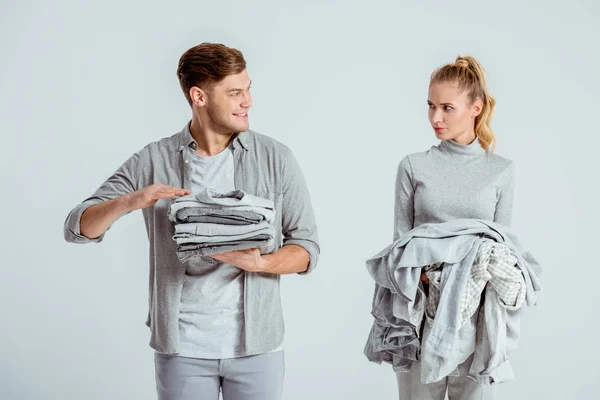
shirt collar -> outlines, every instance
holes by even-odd
[[[481,146],[477,137],[474,141],[467,145],[463,145],[458,143],[453,140],[445,140],[441,142],[439,148],[444,152],[452,154],[471,155],[477,155],[481,154],[485,152]]]
[[[191,134],[190,129],[191,119],[184,127],[180,133],[179,151],[182,151],[187,148],[191,148],[195,151],[199,145],[197,143]],[[233,144],[234,150],[238,144],[247,151],[248,149],[249,131],[244,132],[236,133],[233,139]]]

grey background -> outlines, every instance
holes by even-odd
[[[120,219],[101,245],[77,246],[63,243],[62,224],[69,210],[88,195],[130,155],[151,141],[180,131],[191,114],[174,75],[178,58],[188,48],[203,41],[223,42],[244,51],[253,81],[254,107],[250,115],[252,128],[281,140],[293,149],[309,182],[321,235],[322,255],[318,269],[308,277],[288,276],[283,279],[283,299],[287,326],[285,399],[397,399],[395,378],[390,367],[369,363],[361,353],[372,321],[369,313],[373,286],[363,261],[392,241],[395,166],[405,154],[426,149],[437,142],[427,122],[427,88],[430,71],[464,53],[476,56],[485,67],[498,107],[493,126],[499,138],[498,153],[516,161],[518,170],[517,204],[513,223],[524,242],[545,266],[544,289],[538,307],[525,312],[521,345],[512,358],[517,380],[499,388],[502,399],[596,399],[598,390],[598,266],[597,255],[599,144],[599,3],[592,1],[521,1],[381,2],[225,2],[71,1],[0,1],[0,107],[2,208],[0,302],[0,399],[155,399],[152,353],[145,321],[147,301],[147,242],[141,212]]]

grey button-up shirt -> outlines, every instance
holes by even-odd
[[[250,194],[272,200],[275,204],[276,218],[274,224],[276,231],[273,252],[283,246],[292,244],[301,246],[311,255],[307,273],[314,269],[318,261],[319,251],[317,229],[309,194],[304,177],[296,160],[289,148],[274,139],[251,131],[238,134],[233,140],[235,187]],[[166,184],[191,189],[192,182],[191,178],[192,166],[189,160],[197,147],[197,143],[190,134],[189,122],[181,132],[148,145],[132,156],[88,198],[78,205],[69,213],[64,226],[65,241],[76,243],[101,242],[104,235],[90,240],[80,233],[80,220],[83,213],[88,207],[140,189],[152,184]],[[142,210],[150,245],[149,310],[147,324],[151,330],[150,346],[158,352],[173,354],[178,352],[179,339],[178,320],[181,294],[186,267],[177,257],[177,245],[173,239],[174,225],[168,218],[169,199],[158,200],[154,206]],[[280,295],[279,275],[246,272],[244,282],[244,342],[246,355],[259,354],[274,350],[283,342],[284,326]]]

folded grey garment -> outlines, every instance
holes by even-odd
[[[226,220],[246,222],[249,223],[258,223],[266,219],[264,215],[250,211],[240,211],[232,209],[208,208],[202,207],[190,207],[176,211],[176,218],[178,222],[207,222],[200,219],[208,217],[221,218]],[[237,223],[229,223],[233,225]]]
[[[263,243],[272,239],[272,237],[268,235],[258,235],[257,237],[249,239],[235,240],[226,242],[218,243],[196,243],[180,244],[178,247],[178,251],[189,251],[196,250],[204,248],[212,247],[225,246],[233,246],[248,243],[254,243],[257,247]]]
[[[194,201],[208,205],[212,205],[232,207],[245,206],[249,206],[266,208],[274,210],[274,201],[251,195],[241,190],[235,190],[227,192],[220,192],[219,191],[206,187],[195,193],[189,195],[177,197],[174,200],[175,203],[183,202]]]
[[[169,207],[167,215],[170,221],[177,222],[177,213],[182,210],[193,208],[198,208],[219,209],[230,212],[250,212],[261,215],[270,223],[274,222],[276,211],[272,208],[268,208],[253,206],[237,206],[235,207],[218,205],[210,204],[212,205],[207,205],[194,201],[176,202],[178,201],[172,203]]]
[[[208,223],[181,223],[175,225],[175,238],[187,237],[186,235],[192,235],[204,237],[235,237],[234,239],[241,239],[243,235],[261,234],[272,233],[274,234],[274,229],[267,221],[263,221],[257,224],[233,225],[228,225]],[[215,242],[215,240],[202,240],[208,242]],[[250,236],[245,236],[242,238],[247,238]]]
[[[253,225],[259,223],[260,221],[251,220],[240,217],[233,217],[235,218],[220,216],[204,215],[202,216],[193,216],[187,217],[185,221],[180,221],[180,223],[208,223],[226,225],[232,225],[236,226],[245,225]]]
[[[245,250],[254,248],[258,248],[262,254],[266,253],[271,251],[274,241],[273,237],[263,241],[248,241],[232,245],[222,245],[203,247],[193,250],[177,251],[177,255],[180,261],[184,263],[193,258],[207,256],[238,250]]]
[[[177,244],[196,243],[212,243],[215,245],[226,243],[235,240],[252,239],[260,235],[268,235],[269,238],[275,237],[275,229],[271,226],[267,226],[267,227],[258,231],[250,232],[246,234],[226,236],[225,235],[215,236],[203,236],[185,233],[176,233],[173,237]]]

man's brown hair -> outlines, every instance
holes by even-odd
[[[226,76],[241,73],[246,67],[246,62],[241,52],[234,48],[230,48],[222,44],[214,43],[202,43],[187,50],[180,58],[177,70],[177,74],[181,88],[190,106],[192,103],[189,93],[190,89],[195,86],[209,91],[211,85],[222,81]]]

